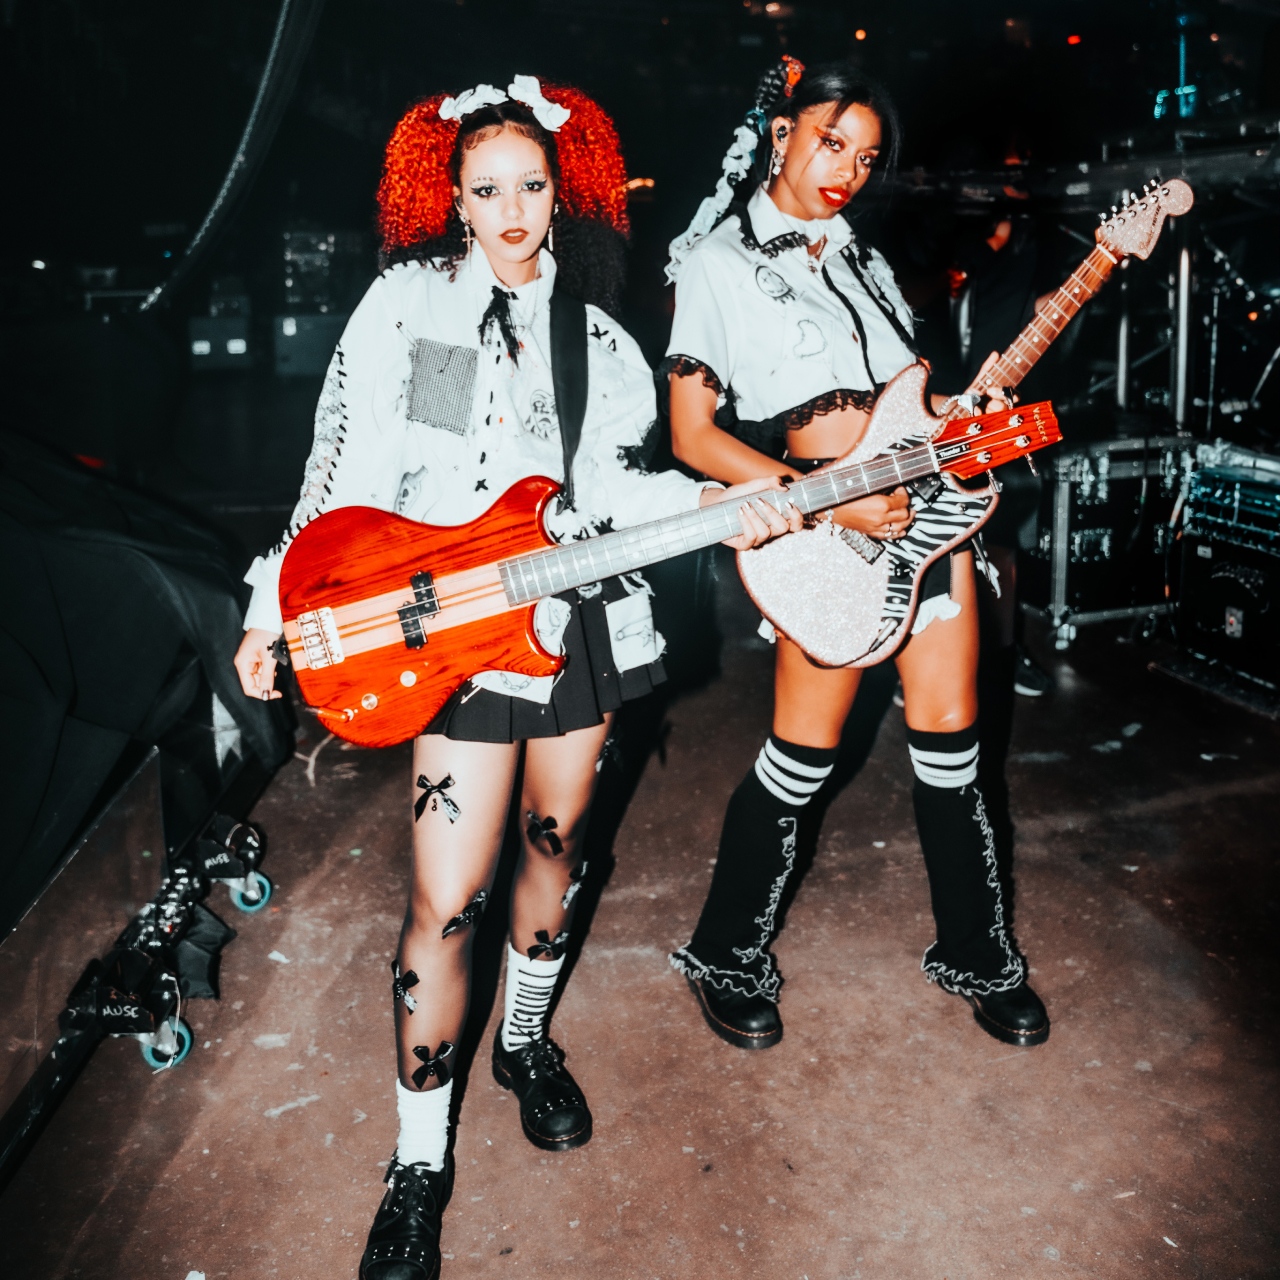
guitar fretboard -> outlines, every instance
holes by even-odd
[[[984,394],[987,387],[1012,388],[1017,386],[1084,304],[1098,292],[1105,283],[1118,260],[1100,246],[1094,248],[1060,287],[1046,299],[1035,316],[1000,358],[997,364],[968,388],[971,393]],[[958,406],[946,416],[964,416],[968,411]]]
[[[615,532],[511,559],[499,564],[503,587],[512,606],[622,574],[740,535],[739,502],[727,501]],[[925,444],[872,458],[868,463],[849,463],[792,484],[785,492],[771,490],[752,495],[752,500],[764,500],[780,512],[789,501],[807,515],[938,472],[939,462],[932,444]]]

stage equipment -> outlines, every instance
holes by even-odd
[[[1046,617],[1055,631],[1057,648],[1069,648],[1079,626],[1102,622],[1156,618],[1172,611],[1169,569],[1176,529],[1194,465],[1194,443],[1185,435],[1105,441],[1058,453],[1049,461],[1039,518],[1036,548],[1019,556],[1019,592],[1024,610]]]
[[[1198,448],[1200,467],[1192,477],[1187,503],[1182,548],[1182,580],[1177,615],[1179,645],[1193,657],[1223,664],[1235,673],[1280,694],[1280,459],[1256,453],[1219,441]]]
[[[304,314],[289,314],[275,317],[273,323],[274,369],[277,376],[321,376],[326,372],[346,323],[346,315]]]
[[[251,110],[228,171],[210,209],[169,277],[154,288],[140,306],[145,312],[163,299],[171,300],[214,245],[230,214],[248,190],[271,144],[290,99],[324,5],[324,0],[282,0],[271,44]]]
[[[270,893],[257,868],[263,841],[222,815],[243,816],[292,747],[293,721],[286,700],[265,704],[244,699],[231,661],[241,630],[244,589],[219,537],[186,513],[9,433],[0,433],[0,588],[10,606],[0,617],[0,803],[8,823],[0,852],[0,980],[9,996],[0,1008],[0,1184],[9,1176],[102,1034],[135,1034],[154,1067],[178,1059],[184,1038],[177,1001],[216,992],[216,955],[230,933],[199,904],[213,878],[227,880],[235,906],[253,910]]]
[[[323,513],[301,529],[289,545],[280,572],[280,601],[289,656],[303,695],[327,730],[363,746],[389,746],[416,736],[465,681],[484,670],[505,670],[536,677],[555,674],[564,660],[548,652],[536,637],[535,614],[540,599],[709,546],[740,534],[738,504],[727,501],[563,546],[552,542],[542,526],[542,512],[561,487],[546,477],[531,477],[516,483],[479,518],[459,526],[433,527],[368,507],[348,506]],[[780,490],[757,495],[780,510],[790,501],[807,514],[910,481],[936,481],[939,470],[970,478],[1060,439],[1050,407],[1046,403],[948,423],[931,443],[920,441],[874,459],[831,467]],[[880,403],[922,394],[925,366],[913,364],[890,385]],[[822,595],[827,608],[838,607],[837,592]]]

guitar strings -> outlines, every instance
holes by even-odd
[[[880,454],[864,463],[851,463],[800,482],[792,487],[808,494],[830,485],[833,496],[838,493],[837,481],[857,472],[867,487],[868,494],[879,491],[882,481],[899,478],[903,465],[930,459],[931,442],[892,455]],[[500,582],[488,581],[440,596],[439,601],[442,610],[479,602],[490,596],[506,598],[505,589]],[[349,643],[399,620],[397,608],[341,623],[338,638]],[[552,547],[511,558],[508,565],[529,564],[535,577],[548,560],[562,559],[565,551],[571,555],[586,543],[564,547]],[[616,537],[625,554],[629,544],[645,555],[644,541],[655,534],[658,521],[605,536]],[[971,442],[994,446],[1023,432],[1020,427],[1006,426],[988,432]],[[709,507],[681,514],[687,516],[709,512]],[[840,505],[836,502],[822,504],[826,506]],[[663,535],[656,534],[661,545]],[[548,576],[555,571],[547,567]]]

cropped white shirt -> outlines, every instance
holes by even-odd
[[[731,397],[738,419],[761,422],[786,415],[789,427],[803,426],[816,415],[851,403],[868,408],[875,389],[916,359],[885,310],[890,309],[906,335],[912,332],[912,316],[883,257],[873,248],[857,246],[850,224],[842,217],[808,223],[782,215],[763,186],[746,203],[749,229],[732,214],[694,247],[678,276],[674,319],[667,362],[683,357],[703,366],[711,375],[722,405]],[[809,255],[805,243],[827,240],[818,256]],[[856,272],[843,255],[848,248],[859,264]]]
[[[557,266],[549,253],[540,253],[538,278],[513,290],[501,285],[478,246],[450,277],[449,271],[419,264],[394,265],[376,279],[353,314],[334,353],[317,407],[313,442],[299,500],[282,541],[266,556],[255,559],[245,578],[254,588],[244,625],[279,633],[283,626],[277,597],[280,566],[292,535],[320,513],[346,505],[367,505],[431,524],[456,525],[478,517],[518,479],[541,474],[563,483],[563,456],[553,388],[550,354],[550,302]],[[656,425],[656,403],[651,371],[635,341],[604,311],[587,305],[588,403],[574,465],[574,507],[558,513],[555,501],[546,508],[547,531],[561,543],[696,508],[704,485],[675,472],[650,473],[642,469],[642,456]],[[496,286],[516,295],[508,306],[520,349],[514,361],[495,323],[480,341],[479,326]],[[552,681],[521,678],[492,687],[545,702]],[[660,656],[614,645],[615,664],[623,671]],[[631,617],[646,599],[631,596]]]

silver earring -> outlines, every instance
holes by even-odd
[[[771,175],[777,175],[782,171],[784,157],[781,152],[775,147],[773,151],[770,169]]]
[[[472,230],[471,225],[464,212],[460,202],[456,207],[456,211],[464,227],[464,239],[467,252],[470,253],[472,246]]]
[[[549,224],[547,239],[547,246],[550,253],[554,254],[554,219],[559,210],[558,201],[553,207],[553,211],[552,220]]]

